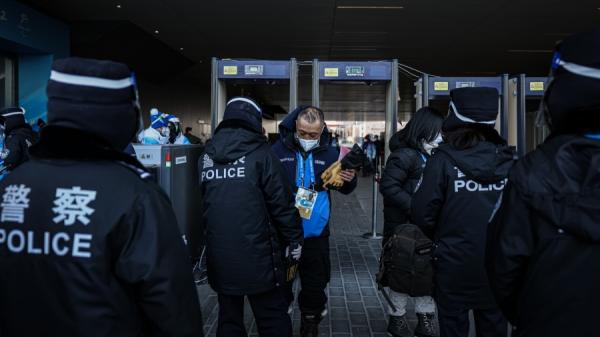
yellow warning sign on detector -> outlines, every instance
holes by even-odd
[[[530,91],[544,91],[545,89],[545,83],[543,82],[531,82],[530,85]]]
[[[445,91],[449,90],[449,82],[434,82],[434,90],[437,91]]]
[[[225,75],[237,75],[238,73],[238,67],[236,66],[224,66],[223,73]]]
[[[339,77],[339,69],[337,68],[325,68],[324,71],[324,76],[327,77]]]

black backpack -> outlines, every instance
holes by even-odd
[[[377,275],[377,281],[380,289],[387,286],[396,292],[408,294],[412,297],[431,296],[433,292],[433,268],[432,259],[433,243],[418,227],[412,224],[404,224],[396,227],[392,236],[388,239],[383,248],[380,260],[380,269]]]

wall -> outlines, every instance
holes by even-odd
[[[46,116],[46,107],[47,99],[45,90],[53,59],[69,56],[69,28],[65,23],[42,14],[26,6],[11,0],[3,0],[0,4],[0,51],[16,55],[18,61],[17,74],[18,101],[27,111],[26,117],[30,122]]]

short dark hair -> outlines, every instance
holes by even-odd
[[[191,131],[192,129],[192,127],[186,127],[185,130],[185,132]]]
[[[430,142],[434,141],[441,132],[444,116],[440,111],[430,107],[424,107],[416,111],[416,112],[404,128],[398,132],[398,138],[403,141],[412,148],[417,149],[421,149],[423,141]]]

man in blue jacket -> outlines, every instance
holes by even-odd
[[[280,160],[287,174],[294,191],[302,191],[296,195],[315,194],[316,199],[309,197],[306,201],[313,204],[311,216],[303,215],[304,239],[304,245],[299,267],[302,288],[298,299],[301,312],[301,337],[307,337],[318,336],[318,326],[322,318],[326,313],[327,298],[325,290],[330,278],[329,241],[330,193],[328,189],[324,188],[321,176],[324,171],[338,160],[340,150],[329,145],[329,133],[326,126],[323,112],[318,108],[305,106],[295,109],[279,126],[280,138],[273,146],[273,150]],[[345,183],[339,189],[340,193],[349,194],[355,189],[357,181],[355,170],[343,170],[339,175]]]

